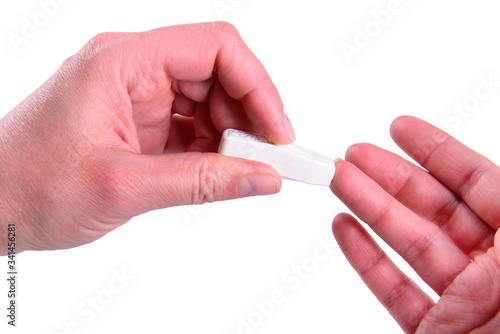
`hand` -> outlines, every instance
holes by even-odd
[[[169,27],[141,33],[107,33],[96,36],[75,55],[68,59],[48,81],[0,121],[0,218],[0,254],[6,254],[6,224],[17,224],[17,251],[69,248],[93,241],[138,215],[151,210],[179,205],[200,203],[279,192],[282,180],[275,170],[261,163],[220,156],[215,154],[223,130],[232,127],[256,132],[273,143],[286,144],[293,141],[293,131],[284,111],[278,92],[262,65],[243,42],[234,27],[226,23],[205,23]]]
[[[500,169],[493,163],[433,126],[412,117],[400,117],[392,123],[391,134],[396,143],[426,170],[420,168],[393,154],[371,145],[363,144],[353,146],[346,152],[346,161],[338,160],[336,174],[331,186],[332,191],[362,220],[409,263],[416,272],[441,297],[436,303],[402,272],[394,264],[354,218],[346,214],[340,214],[333,220],[333,232],[346,257],[368,287],[407,333],[464,333],[468,332],[487,333],[499,332],[500,324],[500,273],[499,266],[500,240],[497,232],[496,253],[494,246],[495,233],[500,225]]]

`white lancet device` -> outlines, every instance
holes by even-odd
[[[219,153],[228,156],[241,158],[258,161],[272,166],[285,178],[311,184],[327,186],[331,183],[335,173],[335,161],[328,157],[298,145],[294,143],[286,145],[277,145],[271,144],[256,134],[233,129],[228,129],[224,131],[219,147]]]

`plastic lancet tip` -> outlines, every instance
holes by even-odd
[[[316,185],[329,186],[334,177],[335,173],[335,160],[294,143],[286,145],[277,145],[271,144],[256,134],[233,129],[228,129],[224,131],[219,147],[219,153],[228,156],[247,159],[261,162],[269,165],[274,168],[285,178],[310,184]]]

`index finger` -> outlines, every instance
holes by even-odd
[[[391,134],[396,143],[415,160],[452,191],[463,199],[476,214],[492,227],[497,230],[500,226],[500,208],[499,204],[500,192],[500,168],[487,158],[472,150],[441,130],[419,119],[408,116],[403,116],[396,119],[391,126]]]
[[[166,73],[174,79],[185,81],[201,81],[209,79],[215,74],[226,92],[232,98],[241,102],[246,113],[258,132],[268,140],[278,144],[287,144],[293,141],[293,131],[287,123],[282,101],[276,88],[262,64],[242,40],[235,27],[225,22],[215,22],[190,25],[182,25],[156,29],[149,32],[137,34],[140,38],[132,38],[136,50],[141,50],[139,54],[160,58]]]

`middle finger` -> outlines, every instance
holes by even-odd
[[[382,187],[390,194],[407,207],[425,219],[431,221],[442,229],[460,249],[471,257],[484,252],[493,245],[494,230],[475,214],[462,200],[435,178],[427,172],[395,154],[369,144],[358,144],[350,147],[346,154],[346,160],[354,164]]]
[[[444,290],[470,262],[469,258],[437,227],[413,212],[396,200],[374,181],[352,164],[342,160],[336,162],[336,173],[330,187],[334,194],[342,200],[352,211],[356,215],[367,224],[390,246],[403,257],[432,289],[441,295]]]

